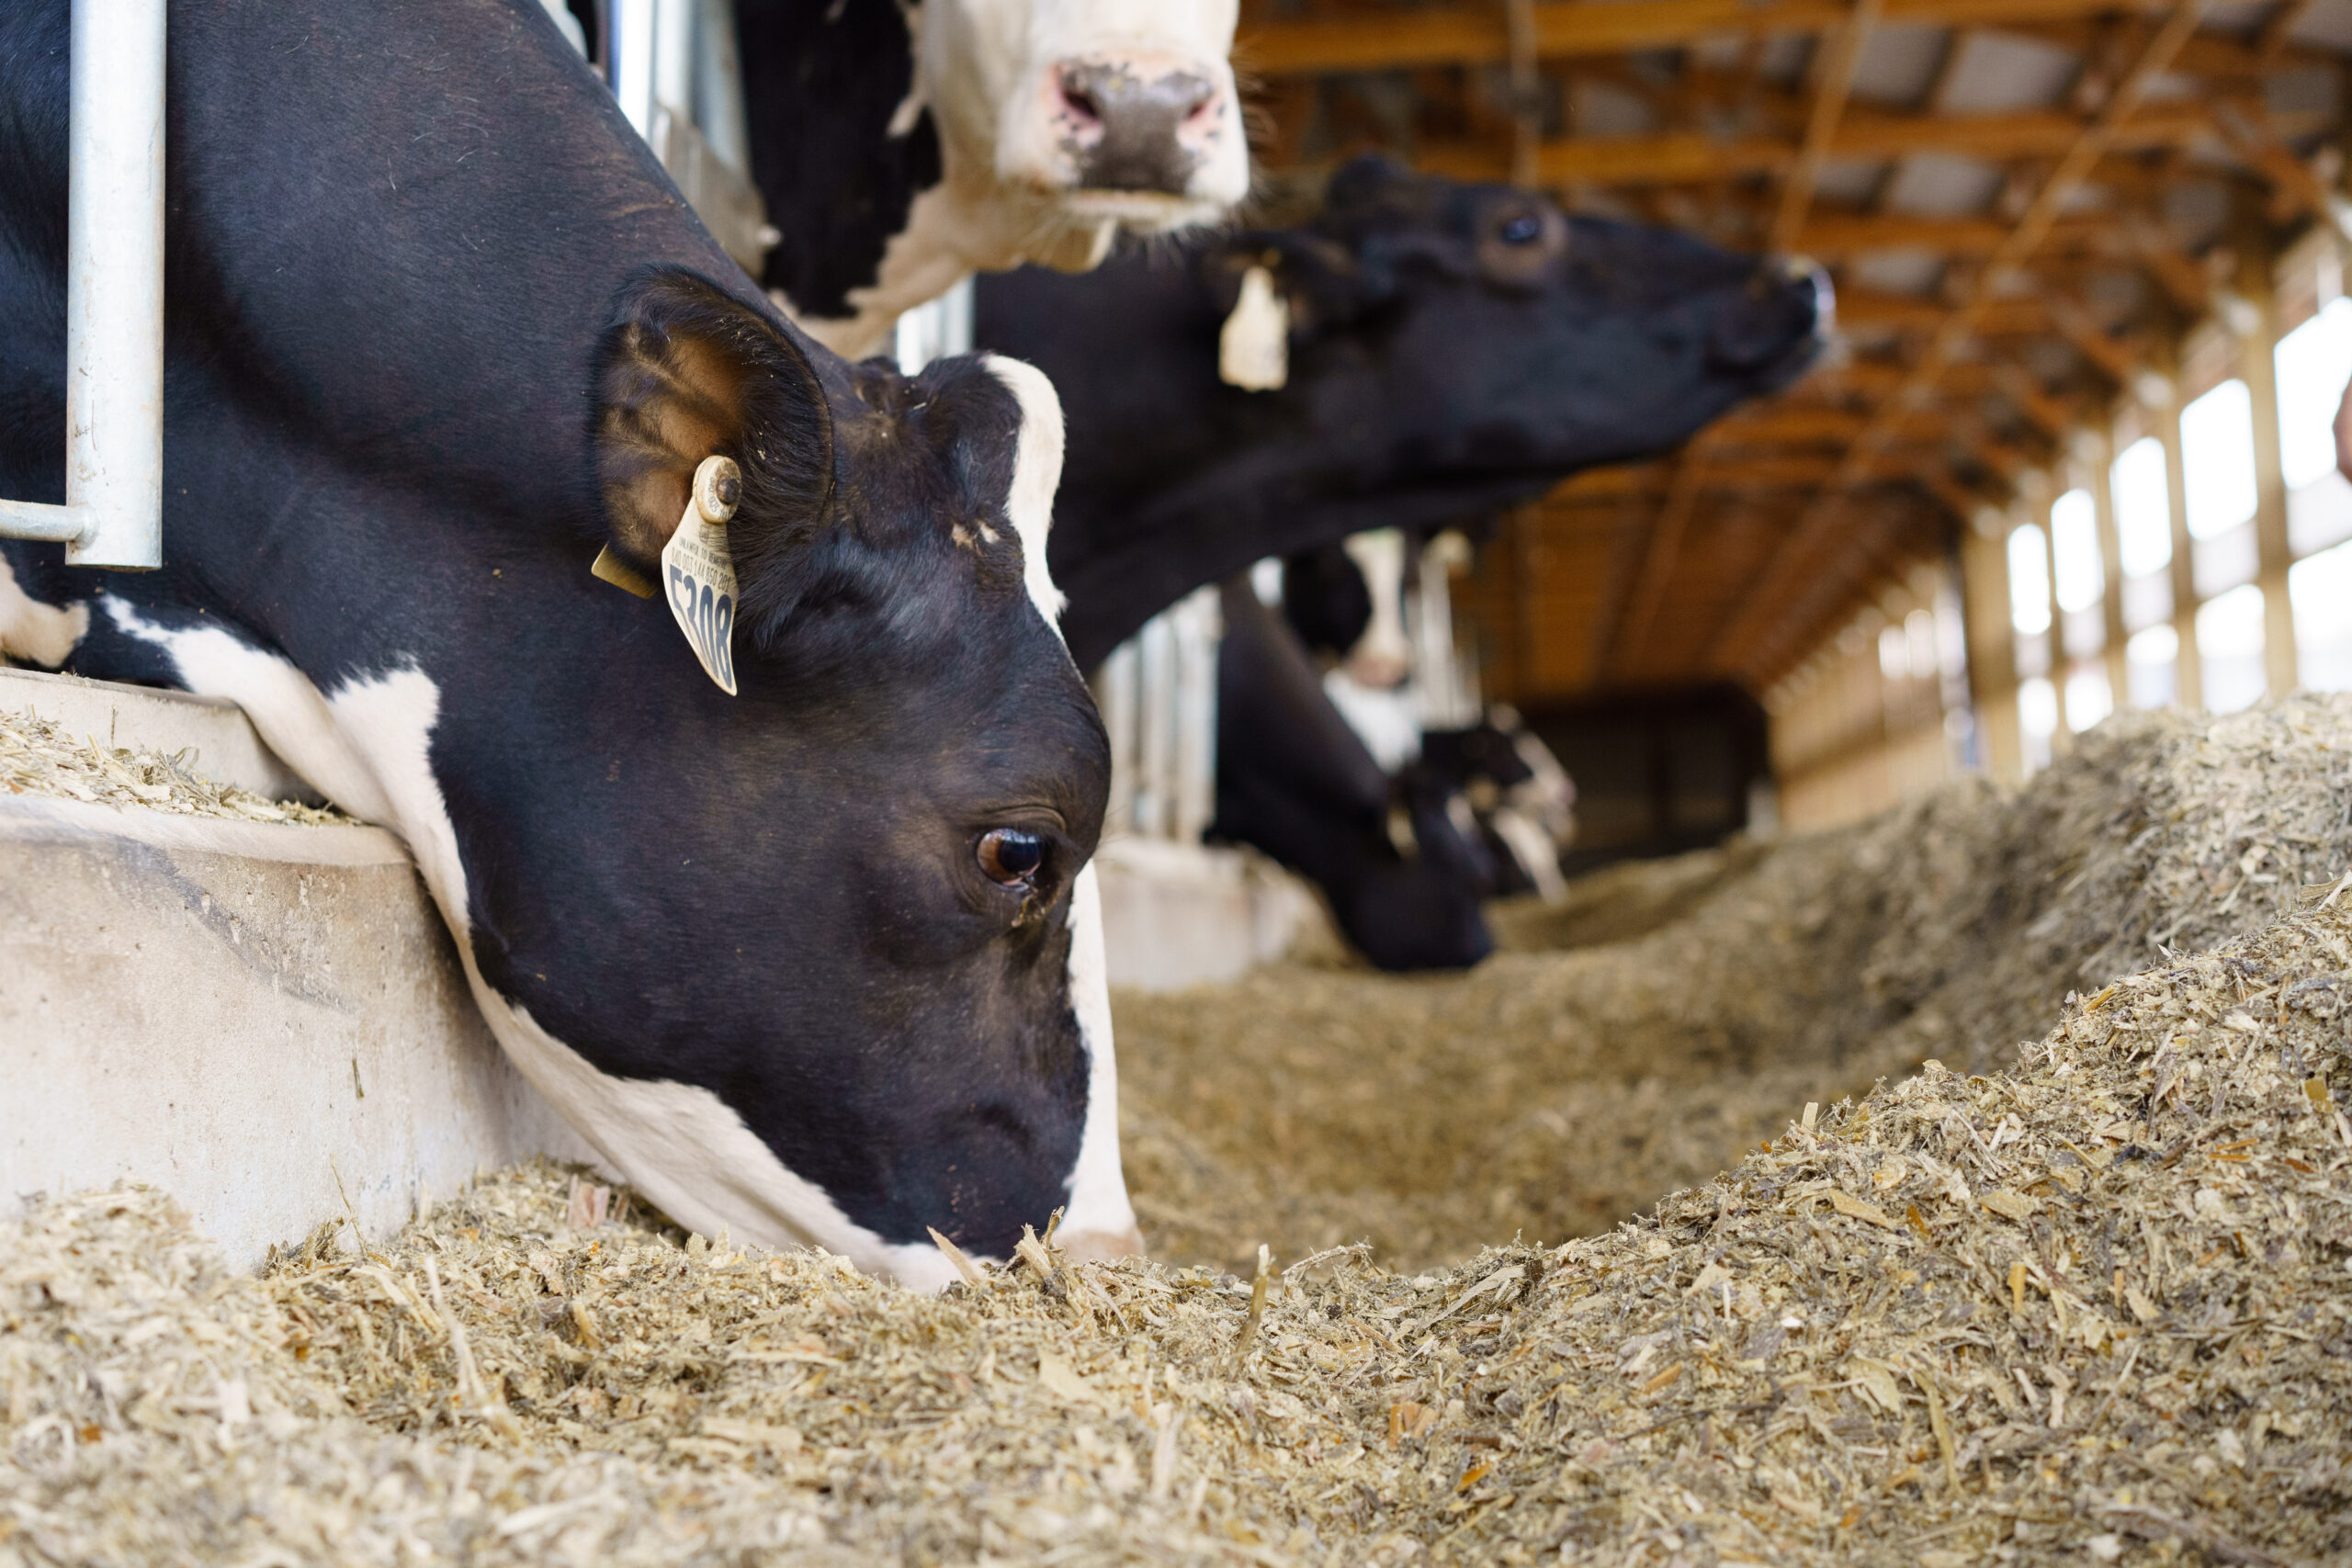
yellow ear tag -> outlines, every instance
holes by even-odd
[[[712,456],[699,464],[682,521],[662,552],[663,587],[673,616],[707,674],[730,697],[739,692],[731,654],[731,637],[738,608],[737,581],[726,529],[741,499],[741,480],[737,464],[725,457]]]
[[[1283,388],[1287,381],[1287,343],[1290,321],[1289,303],[1275,288],[1271,272],[1263,265],[1252,265],[1244,275],[1238,301],[1220,331],[1220,378],[1228,384],[1250,390],[1269,390]]]
[[[656,585],[650,581],[606,545],[603,547],[592,565],[592,575],[642,599],[653,598],[659,592]]]

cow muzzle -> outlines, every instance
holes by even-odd
[[[1196,174],[1215,159],[1234,118],[1221,75],[1173,58],[1138,54],[1099,54],[1059,62],[1048,73],[1048,105],[1056,144],[1070,162],[1079,189],[1193,198]]]

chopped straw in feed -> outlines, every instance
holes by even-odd
[[[1741,1060],[1691,1046],[1660,1109],[1713,1070],[1747,1080],[1702,1136],[1658,1142],[1640,1216],[1555,1245],[1475,1246],[1538,1213],[1593,1231],[1577,1200],[1545,1209],[1544,1179],[1577,1190],[1578,1142],[1557,1139],[1508,1171],[1526,1207],[1497,1213],[1493,1149],[1463,1133],[1426,1189],[1368,1179],[1398,1120],[1326,1156],[1314,1141],[1363,1111],[1341,1091],[1289,1105],[1295,1157],[1259,1149],[1219,1191],[1198,1168],[1165,1204],[1227,1230],[1183,1233],[1173,1255],[1250,1261],[1247,1278],[1195,1263],[1069,1264],[1043,1242],[934,1298],[875,1281],[821,1252],[763,1254],[691,1235],[547,1164],[498,1173],[391,1239],[362,1246],[333,1219],[255,1280],[227,1271],[162,1195],[142,1189],[39,1201],[0,1246],[0,1562],[978,1562],[1878,1564],[2341,1561],[2352,1532],[2352,895],[2326,897],[2352,861],[2352,703],[2301,699],[2226,721],[2136,720],[2108,728],[2016,797],[1966,787],[1849,833],[1758,849],[1629,942],[1512,954],[1467,977],[1415,986],[1322,970],[1332,1021],[1399,1011],[1502,1081],[1430,1109],[1466,1122],[1520,1087],[1563,1117],[1580,1073],[1614,1117],[1628,1060],[1587,1037],[1663,1010],[1640,1043],[1728,1025],[1704,988],[1832,952],[1858,968],[1748,982],[1765,1013]],[[1128,1125],[1178,1151],[1215,1150],[1216,1114],[1161,1085],[1138,1097]],[[1172,1037],[1189,1071],[1213,1061],[1176,999],[1122,1016],[1123,1062]],[[1361,1218],[1419,1248],[1411,1273],[1314,1234]],[[1841,1097],[1855,1073],[1925,1056],[1917,1072]],[[1293,1194],[1329,1176],[1353,1182],[1324,1207]],[[1138,1161],[1140,1200],[1169,1160]],[[1785,1113],[1748,1139],[1769,1094]]]

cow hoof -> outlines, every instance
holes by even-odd
[[[1148,1257],[1144,1240],[1138,1230],[1131,1228],[1121,1231],[1063,1232],[1054,1238],[1056,1247],[1069,1262],[1106,1262],[1131,1258],[1140,1259]]]

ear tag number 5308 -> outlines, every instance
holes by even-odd
[[[739,591],[726,529],[741,499],[741,478],[737,464],[725,457],[712,456],[698,466],[681,523],[662,551],[662,587],[673,616],[709,678],[731,697],[739,691],[731,651],[731,635],[737,615]]]

